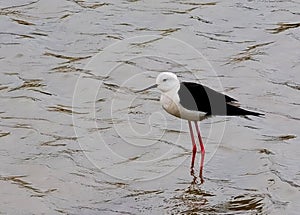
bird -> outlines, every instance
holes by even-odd
[[[178,78],[176,74],[169,72],[162,72],[157,76],[155,84],[141,90],[136,91],[136,94],[156,87],[161,93],[160,98],[160,103],[166,112],[174,116],[188,121],[189,128],[192,144],[191,176],[192,174],[194,177],[194,165],[197,148],[192,126],[193,122],[194,124],[199,142],[201,152],[201,156],[199,176],[203,184],[203,169],[205,152],[205,148],[202,139],[198,122],[212,116],[261,116],[265,114],[248,110],[241,108],[237,100],[229,96],[212,89],[199,83],[189,82],[181,82]]]

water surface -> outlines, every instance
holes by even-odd
[[[223,1],[217,2],[177,1],[113,1],[107,2],[67,0],[63,1],[29,0],[16,1],[12,0],[0,3],[1,26],[0,35],[0,97],[1,101],[0,118],[0,174],[1,194],[0,214],[298,214],[300,207],[299,129],[300,125],[299,69],[300,47],[299,27],[300,3],[296,1]],[[156,75],[163,71],[175,72],[181,80],[196,80],[213,88],[225,92],[238,99],[244,108],[264,112],[265,118],[212,118],[201,122],[201,130],[207,150],[203,184],[189,174],[191,146],[187,123],[166,114],[159,105],[159,93],[154,90],[139,94],[133,92],[154,83]]]

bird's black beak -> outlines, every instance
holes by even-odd
[[[142,92],[150,89],[155,88],[159,85],[155,84],[153,85],[148,87],[144,89],[136,91],[136,93]]]

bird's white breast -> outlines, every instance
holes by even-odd
[[[179,108],[177,104],[179,103],[179,97],[178,99],[174,98],[172,98],[168,95],[166,94],[162,94],[160,100],[161,104],[166,111],[172,115],[177,116],[175,117],[180,117],[180,112]]]
[[[161,95],[160,102],[165,110],[170,114],[177,117],[188,120],[193,121],[197,121],[201,120],[205,117],[205,113],[203,113],[196,111],[189,110],[185,108],[180,104],[180,100],[178,94],[172,94],[164,93]]]

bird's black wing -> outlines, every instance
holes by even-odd
[[[232,102],[238,101],[228,96],[218,92],[210,88],[203,85],[191,82],[183,82],[180,84],[180,88],[178,92],[180,100],[180,104],[187,109],[191,110],[204,112],[208,115],[226,115],[226,109],[227,103]]]
[[[236,106],[231,103],[238,101],[231,97],[224,94],[218,92],[210,88],[200,84],[189,82],[183,82],[180,84],[180,88],[178,92],[180,100],[180,104],[185,108],[191,110],[204,112],[208,115],[260,115],[254,112],[245,110]]]

